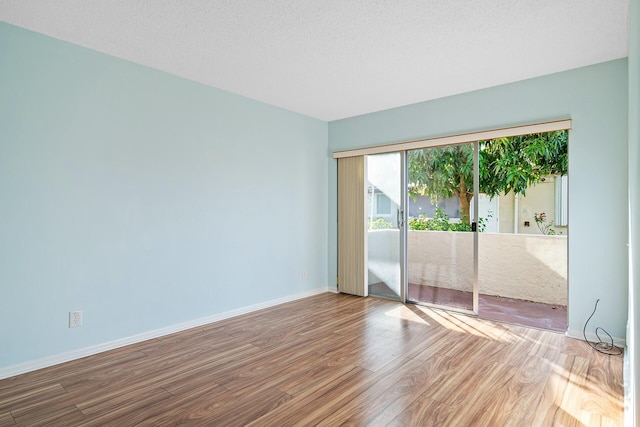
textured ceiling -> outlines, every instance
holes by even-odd
[[[313,117],[329,121],[520,80],[628,56],[628,0],[173,0],[0,0],[0,20],[15,25]]]

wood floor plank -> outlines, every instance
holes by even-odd
[[[5,413],[0,412],[0,427],[11,427],[16,425],[13,416],[8,412],[3,412]]]
[[[282,390],[281,385],[290,378],[297,378],[312,370],[314,365],[323,357],[314,352],[304,352],[299,354],[282,354],[279,359],[274,360],[272,364],[269,359],[263,359],[254,363],[249,366],[243,366],[225,374],[217,378],[217,383],[229,390],[249,390],[261,383]]]
[[[316,343],[308,338],[304,338],[289,343],[278,348],[268,349],[251,354],[244,358],[237,357],[238,353],[233,353],[236,357],[233,362],[215,366],[215,383],[222,385],[231,390],[252,386],[266,381],[270,377],[276,375],[283,369],[292,365],[297,369],[296,364],[308,358],[317,359],[319,354],[314,353]],[[213,366],[208,366],[206,370],[210,372]]]
[[[359,337],[346,346],[327,353],[328,356],[336,358],[340,363],[355,364],[371,371],[376,371],[384,366],[397,357],[392,350],[393,348],[393,341],[388,339],[381,338],[375,339]]]
[[[249,354],[257,354],[260,350],[250,345],[245,345],[237,349],[229,349],[225,352],[198,352],[192,355],[181,354],[178,358],[172,356],[171,352],[163,356],[157,355],[149,358],[142,364],[136,364],[112,381],[100,379],[98,383],[92,385],[85,383],[82,389],[72,391],[77,395],[79,400],[77,406],[85,413],[105,399],[105,396],[113,396],[130,395],[148,390],[162,388],[176,381],[176,378],[194,371],[208,368],[221,369],[229,365],[232,360],[241,359]]]
[[[584,401],[586,397],[586,379],[588,367],[587,359],[579,357],[574,357],[569,376],[569,381],[562,397],[561,408],[571,408],[571,411],[564,410],[559,416],[559,423],[569,425],[576,423],[579,425],[589,425],[591,416],[589,412],[583,410],[584,406]]]
[[[84,404],[78,407],[86,417],[83,424],[94,425],[120,425],[124,426],[135,425],[155,414],[148,409],[170,400],[171,395],[163,389],[152,389],[141,392],[137,391],[129,393],[125,393],[114,395],[108,395],[101,401],[94,401],[90,404]]]
[[[314,388],[335,380],[335,378],[341,378],[353,371],[362,369],[355,365],[351,365],[343,363],[339,363],[330,356],[322,356],[313,362],[311,366],[303,370],[299,370],[293,374],[282,375],[273,385],[278,387],[281,390],[293,396],[298,396],[305,393]]]
[[[569,377],[568,373],[574,360],[575,356],[571,355],[562,354],[558,359],[551,367],[551,372],[544,383],[545,385],[536,405],[537,410],[534,415],[532,425],[556,425],[559,418],[563,411],[562,406],[562,399],[569,384]]]
[[[228,395],[228,390],[214,384],[202,382],[192,388],[189,392],[185,392],[177,395],[173,395],[169,398],[149,405],[145,408],[145,418],[134,423],[132,422],[128,425],[154,426],[159,425],[179,425],[183,424],[206,403],[210,405],[225,399]]]
[[[0,412],[5,412],[8,410],[15,411],[38,402],[45,402],[53,399],[58,396],[64,395],[67,391],[58,383],[19,392],[13,395],[6,395],[0,402]]]
[[[0,427],[19,425],[119,425],[223,425],[282,426],[287,425],[464,426],[619,425],[624,421],[622,356],[602,356],[583,342],[552,332],[489,321],[466,315],[385,300],[327,293],[265,309],[0,381]]]
[[[221,395],[212,396],[209,394],[197,396],[175,411],[166,411],[163,415],[148,418],[139,425],[199,425],[213,425],[228,426],[245,425],[257,418],[272,411],[292,398],[291,396],[276,389],[266,388],[249,393],[235,392],[237,393],[227,392]]]
[[[51,386],[69,379],[81,381],[92,373],[111,366],[125,364],[145,357],[144,353],[140,353],[129,347],[123,347],[69,362],[42,369],[13,377],[0,381],[0,403],[6,397],[36,389]]]
[[[32,427],[43,426],[60,426],[79,425],[85,420],[85,416],[76,406],[72,405],[73,406],[36,408],[32,411],[26,412],[19,416],[14,417],[18,426],[28,426]]]
[[[507,364],[496,364],[496,380],[491,380],[484,384],[479,384],[479,389],[491,389],[491,394],[487,393],[481,394],[473,407],[484,409],[475,413],[470,419],[472,425],[480,426],[523,425],[531,425],[531,419],[533,415],[530,409],[536,402],[537,398],[544,384],[538,384],[537,379],[546,377],[544,369],[537,370],[539,358],[531,357],[523,370]],[[529,369],[535,369],[537,375],[528,375]],[[493,395],[503,396],[500,400],[494,399]]]
[[[545,381],[551,373],[552,369],[552,365],[543,358],[535,356],[528,356],[524,362],[518,367],[509,366],[510,370],[514,371],[513,379],[503,390],[503,398],[499,401],[491,400],[487,405],[492,416],[488,418],[488,425],[512,424],[515,425],[533,425],[533,420],[534,414],[529,408],[535,407],[545,387]]]
[[[504,388],[502,381],[510,381],[510,377],[503,377],[509,373],[504,364],[494,363],[472,373],[467,373],[466,378],[460,369],[450,369],[445,380],[440,383],[440,387],[432,392],[428,391],[424,393],[431,399],[438,401],[455,410],[447,414],[443,421],[445,425],[476,425],[481,416],[487,412],[486,403],[493,400],[495,396],[501,396],[500,390]],[[494,387],[498,392],[493,394]]]
[[[448,369],[449,358],[437,354],[430,357],[417,357],[407,361],[405,368],[394,372],[390,372],[363,392],[344,404],[340,409],[321,421],[320,425],[386,425],[391,421],[427,389],[437,386],[438,382],[446,373]]]
[[[390,427],[410,427],[419,426],[424,427],[447,426],[446,420],[450,419],[453,413],[460,409],[434,400],[424,394],[413,402],[390,422],[385,426]]]
[[[320,421],[339,409],[342,403],[349,395],[353,395],[362,384],[368,384],[372,376],[372,372],[356,367],[345,373],[331,377],[295,397],[275,411],[270,412],[248,424],[246,427],[302,425],[317,425]]]
[[[34,418],[34,414],[45,413],[49,414],[50,413],[60,411],[65,414],[71,408],[77,409],[76,404],[79,400],[75,395],[68,393],[64,393],[55,396],[55,398],[39,399],[28,400],[24,404],[16,405],[11,408],[11,413],[16,420],[23,424],[22,420],[35,420],[41,418]]]

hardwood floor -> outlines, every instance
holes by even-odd
[[[483,294],[479,294],[478,316],[483,319],[502,321],[519,325],[545,329],[561,332],[567,331],[567,306],[548,304]],[[469,292],[408,283],[408,301],[429,302],[443,306],[456,307],[472,311],[473,303],[473,293]],[[376,283],[369,286],[369,295],[381,297],[399,301],[398,295],[384,283]]]
[[[580,341],[552,332],[493,322],[463,315],[371,298],[363,298],[327,293],[0,381],[0,426],[27,425],[215,425],[288,426],[292,425],[463,426],[623,425],[622,357],[601,355]]]

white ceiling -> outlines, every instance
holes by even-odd
[[[624,57],[628,54],[628,0],[172,0],[0,0],[0,20],[79,45],[313,117],[329,121],[479,89]]]

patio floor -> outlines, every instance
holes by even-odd
[[[479,318],[501,321],[526,326],[534,327],[561,332],[565,332],[567,328],[567,307],[565,306],[547,304],[480,294],[479,299]],[[472,293],[454,290],[421,285],[409,284],[408,301],[436,302],[440,305],[446,305],[461,308],[470,308],[472,304]],[[378,283],[369,286],[369,294],[373,296],[380,296],[394,299],[397,298],[394,292],[383,283]]]

